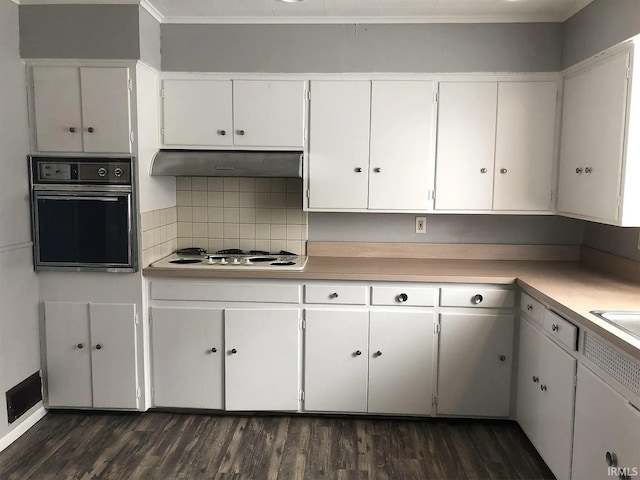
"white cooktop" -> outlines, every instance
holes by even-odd
[[[280,254],[268,255],[221,255],[217,254],[189,255],[174,254],[152,263],[151,267],[171,268],[180,269],[191,269],[195,268],[199,269],[260,270],[285,271],[302,271],[306,265],[307,257],[298,255],[284,255]]]

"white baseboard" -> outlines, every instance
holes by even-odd
[[[2,451],[14,442],[47,414],[47,410],[42,405],[32,413],[29,417],[25,419],[15,428],[8,433],[4,437],[0,438],[0,452]]]

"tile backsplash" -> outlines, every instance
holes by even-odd
[[[305,255],[307,235],[307,214],[302,209],[302,180],[295,178],[194,177],[176,177],[177,229],[177,248],[194,247],[202,247],[211,252],[222,249],[233,248],[273,251],[285,250]]]
[[[177,211],[176,207],[170,207],[168,208],[145,212],[141,214],[142,246],[142,266],[145,267],[151,263],[172,253],[177,249]]]

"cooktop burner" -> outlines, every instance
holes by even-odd
[[[170,260],[169,263],[176,264],[189,264],[202,263],[202,260],[198,259],[184,258],[178,258],[176,259]]]

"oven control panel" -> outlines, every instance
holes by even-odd
[[[132,179],[132,162],[130,158],[101,158],[91,159],[79,158],[75,159],[51,157],[32,157],[32,180],[34,184],[74,184],[78,185],[91,184],[131,185]]]

